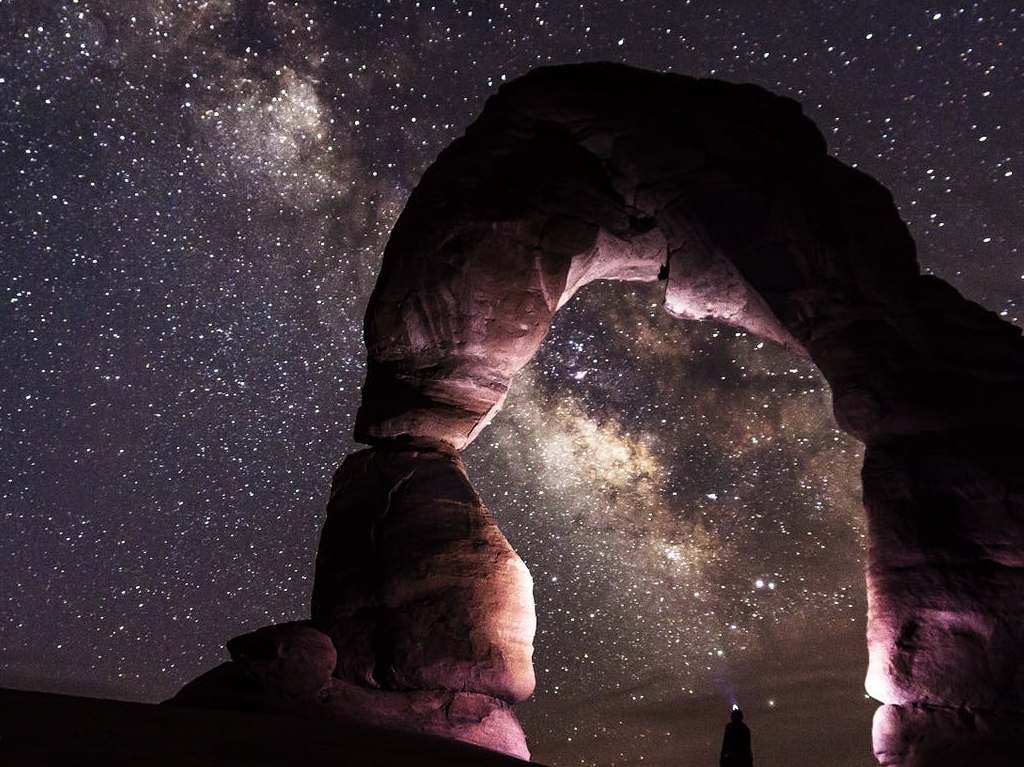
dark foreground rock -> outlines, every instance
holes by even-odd
[[[322,723],[390,729],[454,739],[520,758],[530,759],[525,736],[508,702],[494,696],[464,689],[390,689],[347,681],[335,677],[337,656],[331,638],[305,622],[298,622],[266,627],[227,642],[232,659],[190,682],[165,706],[233,710],[298,717]]]
[[[154,705],[0,689],[0,765],[81,765],[169,767],[236,767],[291,767],[295,765],[332,765],[350,767],[380,767],[385,765],[427,767],[515,767],[526,762],[451,739],[363,725],[318,721],[263,713]]]

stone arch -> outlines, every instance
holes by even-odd
[[[665,309],[682,319],[720,319],[785,345],[813,360],[830,384],[837,422],[866,445],[863,484],[870,543],[866,576],[869,602],[867,691],[884,705],[876,719],[876,751],[883,763],[918,764],[908,733],[937,722],[969,739],[1024,709],[1024,482],[1019,441],[1024,418],[1024,346],[1020,331],[918,269],[915,246],[885,187],[827,155],[825,141],[797,103],[752,86],[645,71],[607,63],[542,68],[502,87],[463,136],[443,151],[415,188],[391,235],[365,320],[368,369],[355,437],[372,447],[348,458],[336,475],[317,561],[312,623],[331,637],[338,656],[332,705],[338,715],[449,735],[525,757],[527,747],[509,706],[531,694],[534,617],[529,575],[473,490],[458,456],[500,409],[513,376],[536,352],[557,309],[580,287],[597,279],[665,282]]]
[[[554,313],[577,290],[592,279],[666,281],[665,309],[680,318],[724,320],[810,356],[831,385],[837,422],[867,446],[863,479],[870,534],[867,692],[885,704],[1019,710],[1024,702],[1024,511],[1017,439],[1024,409],[1024,351],[1020,331],[919,270],[913,242],[887,190],[870,177],[828,156],[824,140],[796,103],[753,86],[646,72],[610,63],[540,69],[500,89],[467,133],[445,150],[419,183],[392,234],[366,317],[368,373],[355,435],[369,444],[436,442],[462,450],[499,410],[513,376],[539,348]]]

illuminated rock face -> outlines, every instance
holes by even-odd
[[[666,280],[665,310],[682,319],[721,319],[810,356],[830,382],[839,425],[866,443],[865,504],[870,526],[868,692],[884,703],[954,712],[970,709],[1024,710],[1024,476],[1020,438],[1024,409],[1024,349],[1019,330],[962,297],[939,279],[920,275],[913,243],[887,191],[871,178],[827,156],[824,140],[796,103],[754,88],[601,64],[541,69],[500,89],[465,136],[448,147],[424,176],[393,231],[366,318],[369,369],[356,437],[375,445],[416,437],[463,449],[499,410],[513,376],[536,352],[556,309],[591,279]]]
[[[267,627],[228,642],[232,660],[187,685],[172,702],[182,705],[240,708],[417,732],[457,739],[526,759],[530,756],[524,734],[510,706],[531,696],[535,685],[532,660],[535,619],[531,576],[468,481],[459,455],[441,445],[417,446],[393,444],[350,455],[336,473],[318,554],[311,621]]]
[[[312,605],[313,621],[332,637],[339,661],[333,675],[353,684],[389,690],[438,690],[469,691],[512,703],[527,699],[533,691],[532,643],[535,627],[531,576],[469,483],[460,458],[453,452],[395,447],[366,450],[349,457],[336,474],[318,554]]]
[[[796,103],[753,87],[595,64],[541,69],[501,88],[466,134],[443,152],[413,192],[391,235],[364,323],[369,365],[355,436],[373,447],[348,459],[337,474],[318,558],[312,617],[339,652],[332,683],[363,701],[378,699],[396,726],[413,729],[437,720],[430,707],[383,702],[460,691],[473,695],[474,725],[445,724],[450,735],[522,755],[526,744],[507,706],[533,690],[530,656],[534,621],[528,576],[473,491],[455,454],[471,442],[502,405],[513,375],[537,352],[557,308],[593,279],[666,281],[665,310],[682,319],[716,318],[783,344],[815,361],[831,386],[836,421],[865,444],[864,498],[869,524],[869,692],[885,706],[875,744],[886,764],[925,764],[908,745],[926,727],[957,721],[962,736],[983,737],[985,716],[960,716],[977,708],[998,714],[1024,710],[1024,482],[1020,436],[1024,420],[1024,347],[1019,330],[964,298],[941,280],[919,274],[914,245],[887,191],[873,179],[827,156],[824,140]]]
[[[397,690],[348,682],[335,676],[338,658],[330,637],[305,622],[266,627],[228,642],[232,659],[191,682],[168,703],[172,705],[295,715],[314,720],[414,732],[456,739],[528,759],[524,734],[507,702],[490,695],[463,690],[439,689]]]

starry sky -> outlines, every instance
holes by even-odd
[[[542,64],[602,60],[761,85],[801,101],[837,156],[888,185],[918,244],[922,266],[1012,322],[1023,323],[1024,264],[1019,247],[1024,197],[1024,3],[649,0],[546,2],[147,0],[0,0],[0,599],[0,685],[158,702],[225,657],[224,640],[262,625],[306,617],[316,545],[332,470],[355,446],[350,437],[364,369],[360,322],[389,231],[424,168],[469,124],[499,84]],[[712,764],[731,702],[744,705],[760,764],[869,765],[872,702],[864,698],[864,526],[858,484],[860,446],[835,428],[827,387],[813,368],[773,344],[720,325],[679,323],[661,311],[659,287],[596,283],[563,307],[541,352],[517,380],[504,411],[464,455],[470,476],[535,577],[537,695],[518,709],[536,759],[552,765]]]

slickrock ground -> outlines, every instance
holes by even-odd
[[[180,767],[225,767],[242,764],[253,767],[290,767],[294,765],[323,765],[364,767],[520,767],[529,763],[449,739],[370,727],[311,721],[294,717],[238,711],[162,706],[0,689],[0,763],[13,767],[50,765]]]

